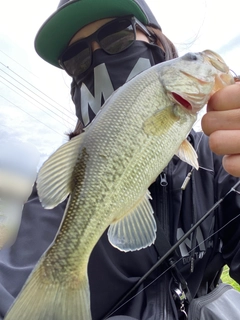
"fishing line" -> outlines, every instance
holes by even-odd
[[[146,279],[149,275],[165,261],[171,253],[176,250],[193,231],[216,209],[231,192],[235,192],[238,194],[240,194],[236,189],[240,184],[240,179],[230,190],[211,207],[196,224],[189,229],[184,236],[183,236],[174,244],[170,250],[166,253],[150,268],[148,272],[143,275],[139,280],[127,293],[114,307],[107,315],[104,319],[106,319],[118,310],[124,305],[126,304],[126,300]],[[135,295],[129,299],[127,301],[128,302],[137,296],[141,292],[158,279],[166,272],[171,269],[172,265],[160,275],[156,278],[148,285],[143,289]],[[233,221],[238,218],[240,214],[235,217],[211,235],[201,243],[202,244],[215,234],[220,231]],[[198,245],[189,252],[191,252],[197,248],[201,244]],[[183,259],[181,257],[174,265]]]
[[[188,173],[181,187],[182,190],[185,190],[187,185],[191,178],[192,174],[195,169],[196,168],[192,167],[191,171]],[[201,136],[197,145],[196,152],[198,152],[199,147],[204,135],[203,131],[201,134]],[[199,169],[201,169],[209,172],[213,172],[213,169],[206,168],[199,165]]]
[[[213,169],[209,169],[201,166],[199,166],[199,168],[209,172],[214,172],[214,170]]]
[[[240,82],[240,75],[237,75],[231,68],[230,70],[234,75],[234,81],[236,82]]]

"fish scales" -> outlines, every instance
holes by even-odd
[[[232,79],[224,62],[217,54],[208,51],[198,54],[188,54],[180,58],[150,68],[117,90],[107,101],[94,120],[80,136],[74,138],[54,153],[41,169],[37,181],[39,196],[44,206],[50,208],[58,204],[71,193],[59,231],[51,246],[42,257],[26,283],[22,291],[7,316],[5,320],[43,320],[47,319],[60,320],[91,320],[90,301],[90,294],[87,273],[88,260],[93,248],[103,233],[109,226],[108,235],[111,244],[122,251],[139,250],[152,244],[156,236],[156,225],[153,215],[148,188],[175,154],[193,166],[198,167],[195,151],[185,139],[190,131],[197,116],[197,111],[203,107],[213,92],[224,86],[232,83]],[[220,77],[224,74],[224,80]]]
[[[116,216],[116,211],[111,208],[118,208],[117,212],[122,212],[122,208],[116,198],[110,203],[104,200],[111,197],[111,193],[119,194],[123,206],[130,197],[130,204],[134,200],[133,195],[126,192],[126,187],[129,191],[129,186],[123,186],[116,182],[126,169],[130,165],[128,171],[132,172],[132,167],[140,175],[134,180],[128,179],[131,183],[134,194],[138,195],[137,180],[141,181],[144,175],[139,169],[143,169],[147,163],[152,157],[149,153],[149,149],[143,149],[147,135],[142,133],[142,124],[147,115],[146,110],[138,116],[140,118],[139,125],[132,128],[131,123],[139,108],[142,110],[141,105],[128,113],[127,118],[131,120],[126,122],[126,118],[121,116],[125,111],[127,102],[125,98],[116,105],[116,115],[113,119],[110,112],[109,118],[104,125],[98,124],[97,130],[93,130],[89,134],[83,146],[88,145],[84,160],[82,158],[78,161],[83,164],[88,163],[87,168],[76,170],[74,171],[75,181],[75,191],[72,195],[68,210],[68,215],[64,220],[62,227],[62,234],[58,236],[47,258],[51,264],[51,259],[60,263],[68,258],[71,251],[77,256],[75,263],[77,271],[82,266],[81,259],[83,259],[85,246],[89,248],[90,243],[85,243],[86,239],[93,239],[92,248],[96,243],[95,235],[97,230],[102,227],[103,232],[114,218],[109,213],[110,209]],[[91,228],[89,232],[87,227],[92,225],[89,221],[88,215],[81,216],[79,215],[73,215],[81,209],[84,212],[90,211],[96,213],[95,220],[100,215],[99,223],[94,224],[95,228]],[[89,183],[90,189],[85,188],[82,190],[81,184],[77,180],[82,180],[86,169],[90,171],[93,183]],[[72,244],[72,248],[67,247],[68,255],[65,253],[64,246],[62,249],[61,243],[74,243],[74,239],[69,239],[68,229],[73,229],[72,234],[77,234],[76,247]],[[142,82],[142,86],[138,86],[138,94],[140,103],[144,106],[147,102],[145,91],[146,83]],[[146,155],[144,164],[136,166],[138,161],[134,161],[132,165],[128,164],[134,158],[139,151]],[[102,167],[99,163],[99,156],[101,156],[101,150],[107,150],[102,163]],[[113,125],[116,130],[112,130],[111,141],[106,138]],[[136,136],[133,130],[137,130],[137,135],[139,138],[138,145],[132,137]],[[104,146],[103,148],[99,142],[99,137],[98,132],[101,132],[101,141]],[[58,267],[57,272],[59,279],[63,279]],[[88,195],[89,200],[86,204],[84,194]],[[160,105],[156,105],[152,112],[154,113]],[[80,248],[81,255],[75,250]],[[106,155],[111,162],[105,160]],[[126,132],[129,138],[126,142]],[[57,256],[51,256],[51,251]],[[75,198],[74,194],[81,194]],[[130,100],[128,105],[134,102]],[[123,148],[115,148],[120,145]],[[80,224],[81,230],[77,229]],[[98,175],[98,180],[94,179]],[[103,220],[106,215],[106,221]],[[88,261],[88,257],[84,261]]]

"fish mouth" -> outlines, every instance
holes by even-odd
[[[198,112],[208,100],[213,86],[213,79],[204,77],[200,74],[196,76],[184,70],[180,70],[181,73],[185,76],[192,81],[192,85],[199,89],[192,92],[182,92],[170,91],[170,93],[171,99],[185,109],[194,114]]]
[[[226,73],[230,72],[229,71],[229,67],[226,64],[222,57],[215,52],[210,50],[204,50],[202,53],[202,54],[212,65],[214,67],[221,72]]]
[[[171,92],[171,93],[173,100],[179,104],[186,109],[190,111],[192,111],[193,107],[192,107],[191,103],[182,96],[175,92]]]

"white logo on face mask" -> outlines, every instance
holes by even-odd
[[[90,122],[89,107],[95,115],[97,114],[100,109],[102,105],[102,100],[106,101],[114,91],[114,89],[108,72],[105,63],[103,63],[94,68],[94,97],[91,93],[87,87],[84,83],[81,86],[81,110],[84,127]],[[126,81],[126,82],[130,80],[135,76],[141,72],[151,67],[151,63],[150,63],[149,59],[143,58],[139,58],[139,59],[130,73]]]

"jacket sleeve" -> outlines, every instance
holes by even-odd
[[[222,244],[221,250],[224,258],[230,269],[230,276],[240,284],[240,194],[235,191],[240,191],[240,187],[238,187],[238,190],[230,192],[228,196],[226,196],[219,207],[217,211],[217,216],[219,234]],[[225,196],[238,181],[239,179],[227,174],[221,165],[221,158],[214,155],[215,161],[215,168],[219,166],[219,170],[216,170],[215,179],[217,184],[216,193],[216,200],[217,200]]]
[[[20,291],[23,285],[40,257],[52,242],[57,231],[63,215],[65,204],[65,202],[51,210],[46,210],[42,207],[37,195],[35,186],[28,201],[25,205],[23,209],[22,221],[17,238],[14,244],[9,248],[2,249],[0,252],[0,319],[3,319],[7,311]]]

